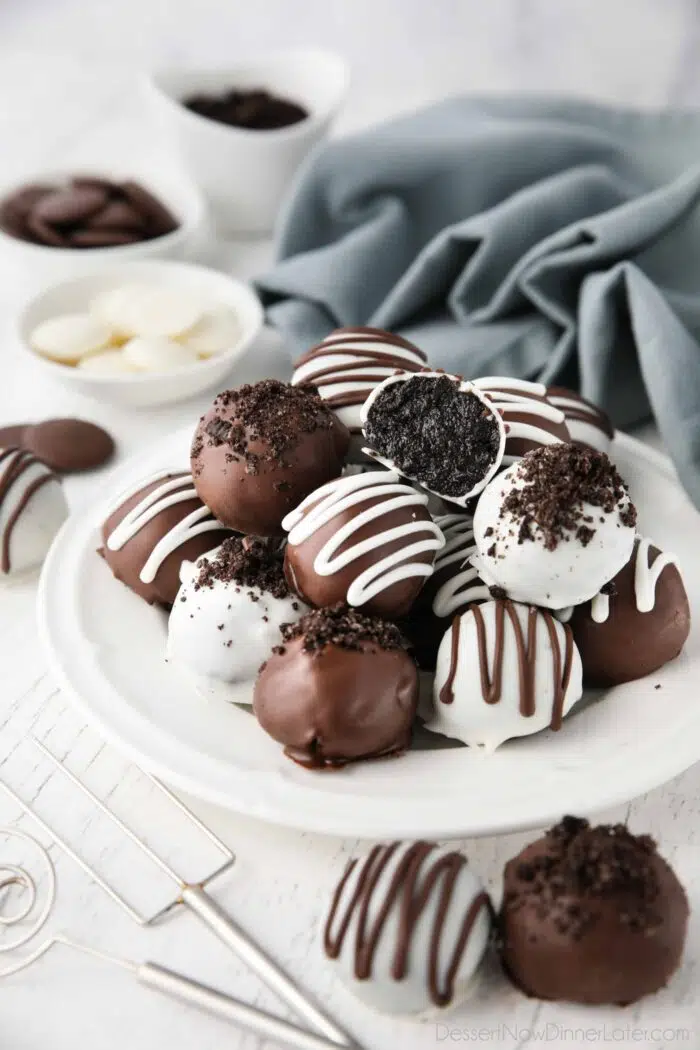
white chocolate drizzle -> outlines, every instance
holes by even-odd
[[[601,591],[591,600],[591,617],[595,622],[600,623],[604,622],[609,618],[610,603],[610,599],[608,594]]]
[[[380,557],[353,580],[348,589],[347,600],[350,606],[361,606],[394,584],[412,577],[429,577],[433,571],[432,564],[415,560],[417,556],[441,549],[446,544],[442,531],[432,520],[417,519],[379,532],[360,542],[350,543],[342,553],[337,553],[364,526],[396,510],[413,507],[426,507],[428,499],[400,481],[398,473],[391,471],[375,471],[363,474],[341,477],[316,490],[282,520],[282,527],[289,533],[288,542],[292,547],[301,544],[338,516],[365,502],[372,501],[374,505],[358,512],[335,532],[316,555],[313,568],[320,577],[333,575],[361,557],[397,540],[404,541],[405,545],[393,552]],[[421,537],[410,543],[413,536]]]
[[[474,601],[487,600],[491,597],[489,589],[479,578],[477,570],[471,565],[469,560],[476,552],[472,519],[468,516],[452,514],[436,518],[436,523],[445,536],[445,545],[436,556],[435,569],[436,574],[454,564],[459,563],[459,569],[437,589],[431,606],[435,615],[441,618],[451,617],[458,609]]]
[[[655,605],[657,583],[664,569],[670,565],[679,566],[676,555],[659,552],[650,566],[649,555],[652,544],[649,539],[638,538],[635,552],[634,579],[635,601],[638,612],[645,613],[652,611]],[[610,594],[600,591],[591,601],[590,616],[595,623],[605,623],[610,616]],[[573,606],[556,611],[555,615],[560,622],[567,623],[573,615]]]
[[[565,413],[549,401],[537,400],[546,396],[546,388],[543,384],[507,377],[490,376],[473,380],[473,384],[487,396],[497,410],[503,415],[507,430],[506,450],[503,459],[503,465],[507,467],[522,457],[508,452],[508,439],[533,441],[539,446],[560,443],[562,439],[547,429],[542,423],[547,422],[558,424],[565,424]],[[532,417],[532,422],[526,422],[510,419],[510,412]]]
[[[129,511],[107,539],[107,549],[118,552],[147,524],[170,507],[183,502],[199,499],[190,474],[175,474],[171,471],[162,471],[142,481],[121,497],[110,514],[137,492],[159,481],[163,482]],[[156,543],[141,570],[139,577],[143,583],[152,583],[166,558],[187,541],[200,534],[225,529],[223,525],[215,519],[207,507],[202,504],[180,520]]]

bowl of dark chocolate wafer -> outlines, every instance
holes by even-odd
[[[340,55],[320,50],[298,49],[249,58],[222,68],[160,70],[147,80],[147,93],[157,122],[169,136],[187,168],[209,200],[218,223],[231,232],[257,234],[270,232],[295,174],[306,155],[326,136],[347,92],[349,70]]]
[[[12,281],[33,289],[44,283],[90,273],[105,266],[134,259],[142,260],[164,258],[186,259],[196,254],[205,225],[206,208],[200,194],[193,185],[173,172],[125,172],[77,170],[34,173],[16,183],[0,189],[0,266]]]

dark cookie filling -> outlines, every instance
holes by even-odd
[[[546,549],[555,550],[561,540],[567,540],[573,534],[584,547],[595,536],[598,517],[584,510],[584,504],[601,509],[606,515],[617,511],[620,524],[633,529],[637,518],[636,508],[628,499],[628,491],[616,468],[607,455],[590,448],[561,443],[540,448],[527,454],[517,468],[516,477],[525,482],[524,487],[511,490],[503,500],[500,513],[501,518],[508,514],[519,520],[518,543],[534,540],[536,532],[542,537]]]
[[[400,631],[395,625],[375,617],[365,616],[340,603],[333,606],[316,610],[308,614],[296,623],[284,625],[282,631],[284,641],[289,642],[297,638],[303,638],[303,649],[308,652],[317,652],[329,645],[351,650],[362,650],[367,643],[386,651],[407,649],[407,644]],[[279,646],[274,651],[280,654],[284,652],[284,646]]]
[[[225,540],[214,556],[202,559],[201,567],[194,585],[195,590],[207,587],[211,588],[216,581],[236,583],[242,587],[255,587],[280,599],[288,597],[290,593],[283,572],[283,559],[277,543],[254,537],[233,537]]]
[[[416,479],[427,488],[444,496],[456,498],[464,497],[482,481],[497,460],[500,443],[500,429],[494,413],[474,394],[460,389],[460,380],[447,375],[415,377],[388,385],[373,402],[365,426],[365,434],[369,447],[410,477]]]

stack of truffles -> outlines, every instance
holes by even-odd
[[[335,331],[301,358],[290,384],[267,380],[220,393],[195,429],[189,475],[165,470],[123,494],[105,524],[102,553],[115,575],[146,600],[170,607],[168,658],[232,699],[242,699],[232,684],[248,682],[258,723],[299,763],[316,769],[404,751],[410,742],[418,701],[419,669],[435,675],[429,729],[484,751],[547,728],[559,730],[587,685],[610,686],[651,674],[680,653],[689,632],[688,600],[675,558],[644,538],[626,485],[609,456],[613,432],[606,415],[573,392],[504,377],[466,379],[431,369],[419,348],[382,330],[360,328]]]

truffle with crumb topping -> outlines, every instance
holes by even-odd
[[[262,728],[284,746],[287,756],[309,768],[340,766],[359,759],[401,753],[408,747],[418,699],[418,677],[416,665],[406,650],[406,643],[397,627],[376,617],[365,616],[341,604],[311,612],[294,624],[283,627],[281,640],[261,669],[254,690],[253,709]]]
[[[473,562],[487,586],[500,588],[511,600],[553,609],[578,605],[593,598],[629,560],[635,540],[636,512],[625,483],[606,454],[571,444],[557,443],[530,452],[490,483],[480,497],[474,516],[474,531],[477,554]]]
[[[188,669],[202,692],[241,702],[250,702],[250,689],[235,693],[230,688],[231,684],[254,681],[259,666],[278,639],[281,625],[290,623],[302,616],[307,607],[289,590],[284,577],[279,541],[234,536],[226,540],[213,552],[183,565],[181,572],[182,583],[170,615],[167,650],[168,660]]]
[[[689,911],[686,895],[673,870],[658,853],[654,842],[648,835],[634,836],[623,824],[591,827],[587,820],[567,817],[510,861],[505,868],[503,902],[500,917],[501,955],[507,974],[525,993],[538,998],[594,1004],[629,1004],[664,987],[679,965],[683,950]]]

